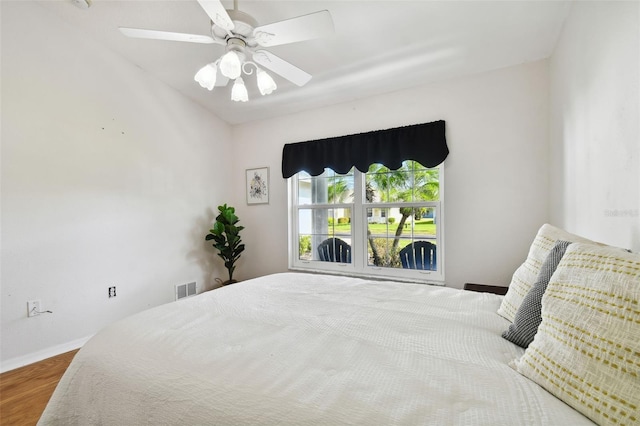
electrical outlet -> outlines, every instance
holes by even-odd
[[[109,298],[116,297],[116,287],[114,286],[110,287],[109,286],[108,292]]]
[[[40,300],[27,301],[28,317],[32,317],[40,315],[41,311],[40,304],[41,306],[41,304]]]

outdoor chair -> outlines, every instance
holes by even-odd
[[[427,241],[415,241],[415,242],[406,246],[399,252],[402,265],[403,268],[408,269],[431,270],[437,270],[436,255],[436,245]]]
[[[323,241],[318,247],[318,253],[321,261],[347,263],[351,263],[351,246],[344,241],[338,238],[330,238]]]

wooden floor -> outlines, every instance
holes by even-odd
[[[59,380],[78,350],[74,350],[33,364],[0,374],[0,425],[23,426],[36,425]]]

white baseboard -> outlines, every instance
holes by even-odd
[[[0,373],[2,373],[50,358],[82,347],[92,336],[88,336],[83,338],[48,348],[32,353],[19,357],[14,358],[4,361],[0,365]]]

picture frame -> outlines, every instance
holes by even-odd
[[[246,191],[247,203],[248,205],[263,204],[269,204],[269,167],[262,167],[260,168],[246,169]]]

